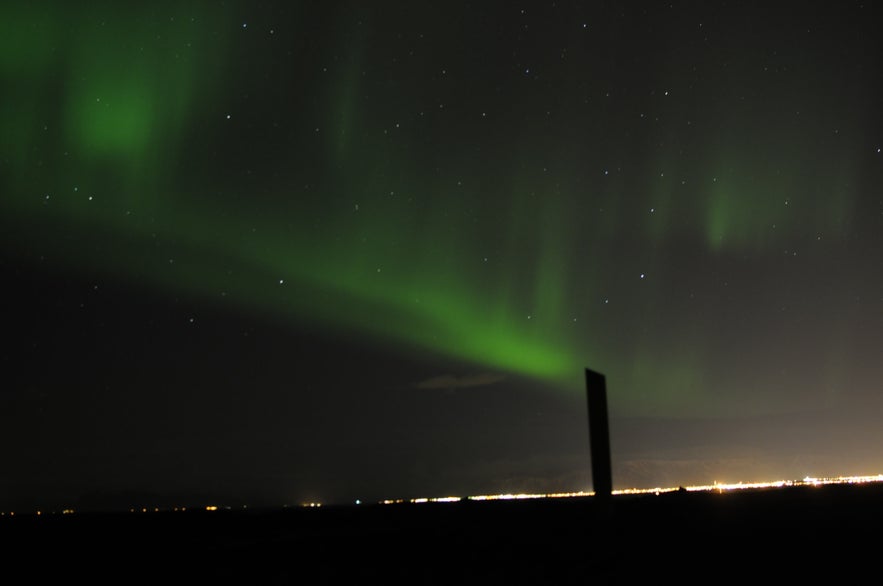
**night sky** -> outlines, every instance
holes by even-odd
[[[3,284],[0,413],[0,506],[58,506],[138,494],[173,500],[196,494],[222,502],[336,502],[407,497],[591,490],[584,368],[607,376],[614,489],[883,473],[883,95],[879,7],[863,2],[414,2],[384,1],[58,2],[0,4],[0,268]]]

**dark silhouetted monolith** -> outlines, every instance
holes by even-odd
[[[590,451],[594,494],[598,497],[605,498],[612,494],[612,478],[608,418],[605,376],[586,368],[586,384],[589,421]]]

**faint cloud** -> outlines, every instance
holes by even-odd
[[[481,373],[479,374],[459,376],[448,374],[427,379],[416,384],[416,388],[423,389],[438,389],[449,390],[490,385],[501,381],[505,379],[505,375],[496,373]]]

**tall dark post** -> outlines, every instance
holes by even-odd
[[[612,494],[612,484],[611,461],[605,376],[586,368],[586,384],[589,424],[591,467],[595,497],[607,498]]]

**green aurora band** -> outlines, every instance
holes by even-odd
[[[685,245],[705,256],[755,254],[782,241],[844,231],[852,215],[848,159],[830,161],[834,169],[805,170],[819,155],[784,126],[763,133],[780,139],[757,146],[750,137],[759,129],[742,123],[736,99],[707,106],[724,115],[716,147],[693,145],[684,125],[662,125],[660,140],[672,147],[661,157],[640,138],[622,139],[618,115],[599,115],[584,127],[568,130],[564,122],[552,139],[545,121],[528,118],[514,135],[491,126],[486,138],[468,139],[463,146],[440,131],[450,124],[454,132],[483,119],[455,99],[440,105],[393,74],[379,80],[364,72],[381,59],[370,46],[370,22],[342,26],[324,47],[303,41],[311,24],[295,14],[287,30],[268,32],[272,24],[241,21],[242,4],[200,9],[198,4],[161,2],[139,7],[107,2],[82,11],[66,3],[9,3],[0,8],[0,40],[2,196],[0,202],[7,245],[29,262],[46,262],[124,278],[157,290],[297,324],[302,320],[542,381],[553,388],[581,392],[582,368],[597,365],[623,383],[623,406],[646,411],[699,405],[705,387],[701,331],[688,324],[676,332],[681,343],[662,349],[641,340],[640,315],[655,311],[651,293],[671,285],[651,278],[639,283],[604,255],[625,242],[645,266]],[[627,322],[605,302],[613,281],[629,278],[650,292],[636,299]],[[306,55],[285,69],[262,75],[239,46],[244,43],[272,64],[274,56],[301,49]],[[546,168],[581,158],[593,174],[549,181]],[[640,159],[653,172],[630,174],[611,161]],[[657,119],[678,119],[690,105],[658,107]],[[800,206],[803,216],[797,224],[788,206]],[[633,337],[617,331],[617,322],[636,331]],[[811,235],[794,226],[815,226]],[[279,125],[267,124],[281,110]]]

